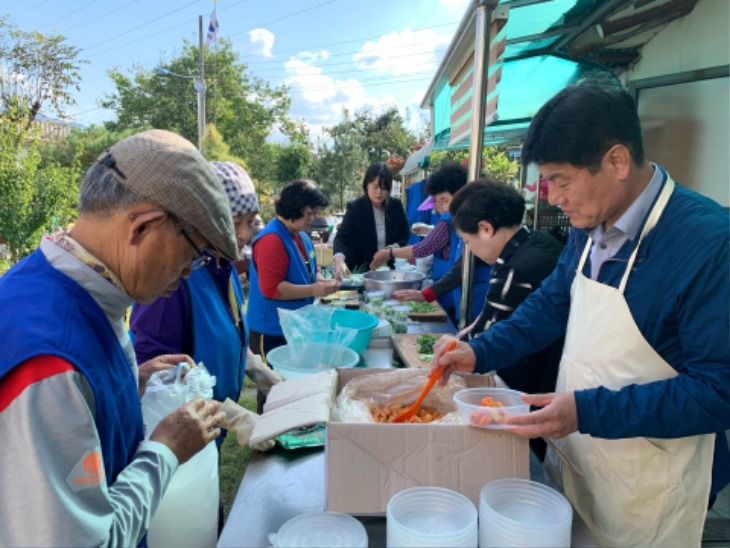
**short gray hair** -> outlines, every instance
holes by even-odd
[[[88,214],[95,215],[111,213],[135,205],[148,202],[129,190],[118,181],[113,172],[100,162],[96,162],[87,171],[81,183],[79,192],[78,209],[79,214]]]

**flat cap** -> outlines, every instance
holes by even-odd
[[[115,144],[98,159],[114,171],[121,184],[130,191],[167,211],[195,229],[219,252],[231,260],[236,260],[238,253],[229,202],[225,191],[211,167],[192,143],[180,136],[168,131],[155,129],[136,134]]]

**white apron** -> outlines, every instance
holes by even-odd
[[[700,546],[710,490],[715,434],[674,439],[634,438],[612,440],[596,438],[577,432],[555,441],[576,467],[580,474],[561,464],[555,452],[548,447],[547,472],[558,482],[601,546],[642,546],[683,547]],[[592,243],[590,237],[581,258],[571,290],[571,306],[562,358],[555,391],[572,391],[602,386],[613,391],[631,384],[642,384],[673,378],[678,374],[645,340],[635,323],[623,295],[641,241],[655,225],[675,187],[669,176],[647,221],[618,288],[608,286],[581,275]]]

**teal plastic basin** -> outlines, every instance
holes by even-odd
[[[336,326],[347,328],[356,329],[358,332],[354,340],[347,346],[358,354],[362,354],[368,346],[374,330],[378,325],[379,321],[377,317],[371,314],[355,310],[341,309],[336,309],[333,313],[330,326],[333,330]]]
[[[304,352],[300,353],[298,362],[293,362],[289,349],[289,345],[284,345],[270,350],[266,356],[267,363],[271,366],[286,379],[296,378],[305,375],[319,373],[326,370],[336,368],[353,368],[359,363],[360,357],[356,352],[348,348],[335,346],[325,343],[313,342],[308,344]]]

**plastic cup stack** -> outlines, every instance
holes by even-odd
[[[273,546],[282,548],[297,547],[340,548],[367,548],[368,544],[367,532],[362,524],[355,518],[346,514],[333,512],[303,514],[295,517],[283,524],[277,533],[269,535],[269,539]]]
[[[569,547],[571,542],[572,508],[568,500],[560,493],[542,484],[528,480],[510,478],[497,480],[489,483],[481,490],[479,510],[479,544],[481,548],[500,547]]]
[[[452,547],[477,548],[478,530],[477,524],[478,514],[475,506],[467,497],[451,490],[435,487],[416,487],[401,491],[391,498],[386,508],[386,546],[390,548],[425,547]]]

